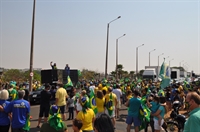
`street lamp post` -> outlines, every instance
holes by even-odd
[[[34,42],[34,28],[35,14],[35,6],[36,0],[34,0],[33,3],[33,10],[32,23],[32,27],[31,42],[30,57],[30,68],[29,83],[29,89],[30,93],[32,91],[32,87],[33,75],[34,77],[33,72],[33,56]]]
[[[153,49],[153,50],[149,52],[149,67],[150,65],[150,53],[156,50],[157,49]]]
[[[138,72],[138,48],[142,46],[144,46],[144,44],[141,45],[137,47],[136,48],[136,76]]]
[[[165,54],[163,53],[159,55],[158,58],[158,67],[159,65],[159,57]]]
[[[170,66],[170,62],[175,59],[171,59],[170,61],[169,59],[169,68]]]
[[[118,73],[117,69],[118,61],[118,39],[119,39],[125,36],[127,34],[123,34],[123,35],[116,39],[116,81],[118,78]]]
[[[120,16],[115,19],[111,21],[107,24],[107,35],[106,48],[106,56],[105,69],[105,77],[107,80],[107,72],[108,58],[108,46],[109,32],[109,24],[118,19],[122,17]]]

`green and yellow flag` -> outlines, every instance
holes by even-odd
[[[151,112],[149,108],[145,105],[142,105],[141,103],[139,115],[141,122],[141,126],[140,124],[139,130],[141,130],[145,128],[146,126],[146,122],[150,122],[150,112]]]
[[[27,119],[23,128],[23,130],[28,131],[30,130],[30,115],[28,115]]]
[[[98,111],[97,110],[96,102],[95,98],[95,94],[94,94],[93,90],[91,90],[90,95],[90,107],[94,112],[96,115]]]
[[[67,84],[64,85],[65,88],[69,87],[73,87],[73,84],[69,76],[67,77],[67,81],[68,79]]]
[[[109,101],[107,102],[106,107],[108,111],[108,114],[111,116],[113,112],[113,102],[112,93],[110,93]]]

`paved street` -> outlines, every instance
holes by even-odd
[[[116,132],[125,132],[126,130],[126,125],[125,121],[127,114],[127,108],[126,110],[125,106],[123,106],[120,112],[120,118],[116,120]],[[38,132],[39,130],[40,129],[36,128],[38,119],[39,109],[39,105],[34,105],[32,106],[31,107],[31,114],[33,118],[32,117],[31,124],[31,128],[30,132]],[[72,129],[72,120],[68,121],[65,121],[66,125],[67,123],[68,130],[69,132],[73,132]],[[134,131],[133,128],[133,126],[131,131],[133,132]],[[68,119],[68,113],[66,113],[67,117]],[[150,132],[151,132],[150,128],[149,131]],[[143,132],[142,130],[141,132]]]
[[[125,106],[124,105],[120,111],[120,118],[116,120],[116,128],[115,132],[125,132],[126,130],[126,125],[125,121],[127,116],[127,110]],[[38,120],[39,109],[39,105],[35,105],[31,106],[31,115],[33,118],[31,120],[31,127],[30,132],[38,132],[41,130],[37,128],[36,128]],[[72,129],[72,120],[68,121],[65,121],[65,124],[66,122],[68,128],[68,132],[73,132]],[[151,132],[151,130],[149,126],[148,132]],[[135,132],[134,131],[132,126],[131,132]],[[66,113],[67,117],[68,119],[68,113]],[[144,132],[143,130],[139,132]],[[183,113],[185,112],[180,112]]]

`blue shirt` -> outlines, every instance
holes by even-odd
[[[165,111],[165,110],[164,106],[160,105],[159,110],[161,111],[159,115],[163,118],[161,119],[164,119]],[[157,117],[153,117],[157,120],[159,119]]]
[[[184,127],[184,131],[182,132],[195,132],[200,130],[200,107],[196,108],[189,113],[189,117],[187,121],[185,123]]]
[[[153,112],[151,113],[155,113],[158,109],[160,105],[159,103],[153,101],[149,103],[153,106],[149,109]]]
[[[11,124],[10,123],[10,117],[9,119],[8,113],[4,112],[1,112],[0,110],[0,125],[3,126]],[[4,100],[0,100],[0,105],[4,108],[9,105],[10,102]]]
[[[139,112],[141,104],[141,102],[139,98],[136,98],[134,97],[130,99],[129,102],[129,107],[128,116],[134,117],[138,117],[139,116]]]
[[[4,111],[8,113],[12,112],[12,128],[23,128],[24,124],[25,125],[27,118],[27,116],[30,112],[30,106],[28,101],[21,99],[19,100],[15,100],[13,101],[8,105],[4,108]]]

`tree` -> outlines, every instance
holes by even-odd
[[[114,71],[112,71],[111,74],[114,78],[116,76],[116,72]]]
[[[7,70],[7,71],[3,73],[3,78],[2,76],[3,79],[2,80],[6,81],[4,82],[14,81],[19,82],[23,80],[22,78],[23,76],[21,72],[19,71],[21,70],[15,69],[9,69],[11,70]]]
[[[133,78],[135,73],[135,71],[130,71],[129,74],[131,78]]]
[[[33,74],[33,80],[41,81],[41,76],[40,71],[36,70],[33,71],[34,76]],[[24,73],[23,71],[23,76],[24,78],[23,79],[24,81],[29,80],[30,72],[29,71],[25,71]]]
[[[123,71],[123,65],[122,64],[118,64],[117,67],[118,78],[120,79],[122,77]]]

